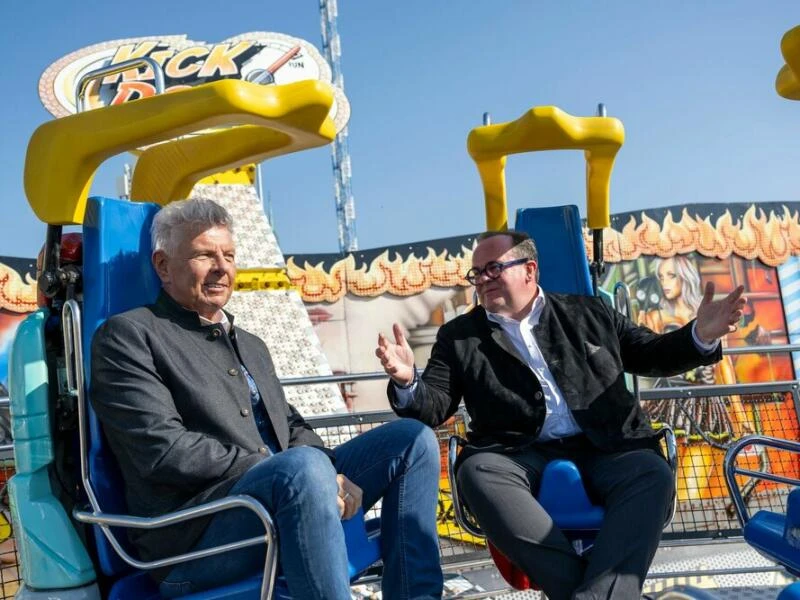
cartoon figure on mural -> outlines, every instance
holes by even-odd
[[[702,498],[711,485],[713,465],[708,456],[712,448],[723,449],[732,440],[754,431],[739,395],[702,397],[690,400],[667,399],[643,403],[643,407],[653,421],[670,425],[680,437],[682,433],[687,444],[682,462],[685,489],[678,495],[688,499]],[[653,264],[659,290],[653,287],[654,277],[643,278],[637,288],[637,299],[640,303],[639,322],[660,333],[676,330],[694,318],[702,299],[702,286],[697,266],[690,256],[678,255],[671,258],[655,260]],[[653,387],[682,387],[690,385],[736,384],[736,376],[731,358],[727,356],[717,364],[698,368],[676,376],[653,379]]]

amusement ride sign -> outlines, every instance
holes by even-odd
[[[64,56],[46,69],[39,82],[39,95],[46,109],[58,118],[76,113],[76,87],[81,77],[94,70],[136,58],[149,57],[162,66],[166,93],[221,79],[240,79],[267,84],[282,84],[311,79],[331,82],[331,69],[316,47],[304,40],[283,34],[270,32],[245,33],[214,44],[188,40],[185,35],[144,37],[105,42],[87,47]],[[149,68],[141,68],[95,80],[89,85],[84,106],[88,109],[117,104],[156,94],[154,72]],[[349,103],[340,88],[334,88],[335,101],[330,113],[338,132],[347,124],[350,112]]]

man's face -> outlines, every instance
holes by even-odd
[[[161,249],[153,254],[153,263],[160,278],[164,289],[175,301],[185,308],[198,312],[201,317],[217,322],[221,316],[220,312],[231,297],[236,272],[235,259],[235,248],[230,230],[223,226],[217,226],[199,232],[188,229],[175,232],[178,238],[178,244],[171,256]]]
[[[513,317],[528,305],[537,292],[536,273],[537,265],[533,260],[505,268],[497,279],[490,279],[484,274],[479,277],[475,286],[480,302],[488,311],[506,316]],[[513,239],[507,236],[495,236],[479,242],[473,253],[472,266],[481,269],[493,261],[502,263],[517,258],[512,255]]]

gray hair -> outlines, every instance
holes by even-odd
[[[519,258],[526,258],[538,262],[538,251],[534,241],[528,234],[522,231],[514,230],[507,230],[503,231],[488,231],[479,235],[477,239],[478,243],[494,237],[503,236],[511,238],[512,243],[512,247],[509,251],[512,259]],[[539,270],[537,267],[536,272],[536,280],[539,281]]]
[[[153,252],[161,250],[169,255],[174,252],[179,242],[179,233],[186,231],[194,231],[201,232],[214,227],[225,227],[233,234],[233,221],[231,216],[225,208],[210,199],[196,197],[190,199],[172,202],[160,210],[154,218],[151,228],[151,240]]]

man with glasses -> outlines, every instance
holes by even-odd
[[[676,332],[660,335],[631,322],[595,297],[546,293],[538,285],[538,256],[534,242],[524,232],[488,232],[480,236],[466,280],[474,285],[481,305],[441,327],[424,373],[418,374],[411,349],[398,325],[394,324],[393,341],[380,334],[376,353],[391,380],[388,390],[391,405],[399,415],[416,418],[435,428],[455,413],[462,399],[471,417],[469,443],[458,458],[457,481],[463,497],[491,542],[554,600],[600,598],[630,599],[638,597],[661,535],[662,527],[674,495],[672,474],[659,449],[655,431],[625,383],[625,371],[646,376],[668,376],[721,360],[720,338],[735,329],[745,303],[741,286],[721,300],[713,301],[714,286],[709,282],[695,320]],[[604,523],[588,556],[579,556],[534,497],[545,464],[560,457],[576,462],[590,496],[607,510]]]

